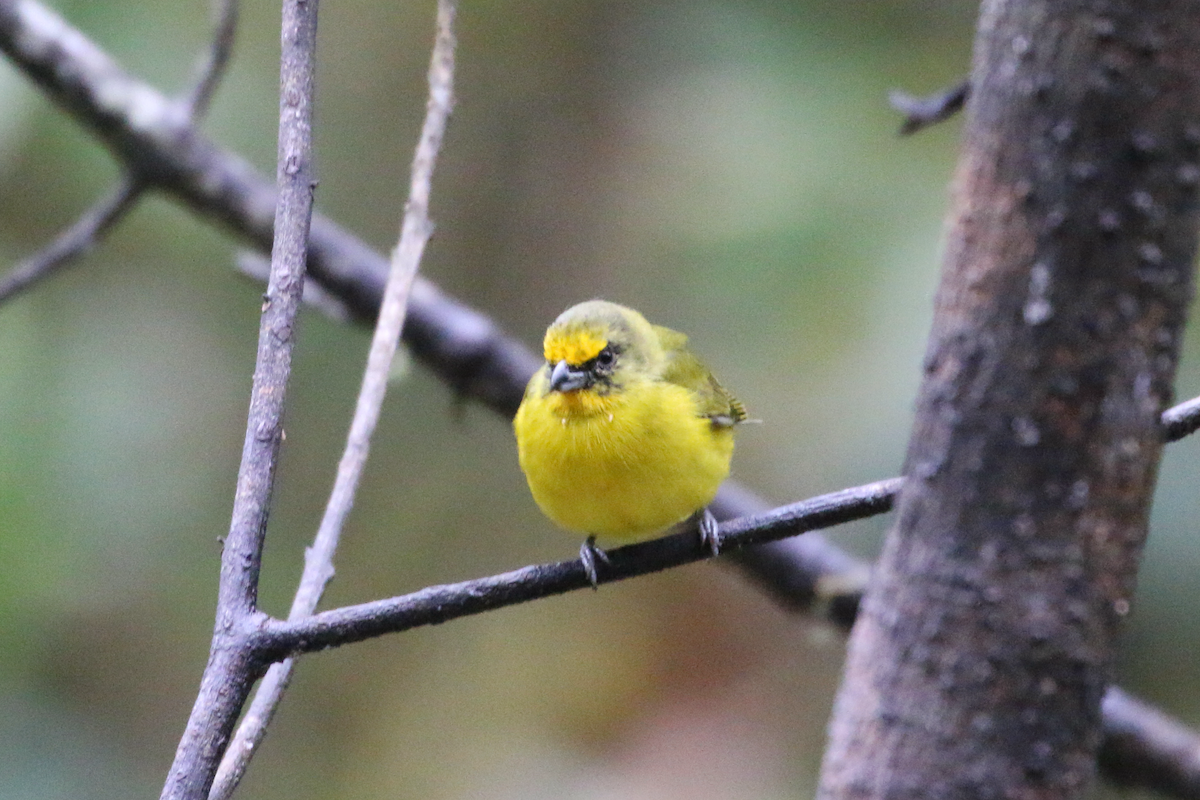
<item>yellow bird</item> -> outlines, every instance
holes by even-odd
[[[701,539],[716,555],[719,549],[716,523],[706,508],[729,471],[733,448],[733,427],[747,418],[745,409],[686,347],[687,335],[650,323],[637,311],[605,300],[591,300],[566,309],[548,328],[544,341],[545,365],[531,378],[514,421],[520,463],[535,501],[552,522],[588,536],[579,553],[591,582],[597,584],[595,559],[608,560],[595,543],[597,536],[622,545],[647,540],[698,513]]]

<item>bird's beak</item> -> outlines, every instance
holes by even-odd
[[[586,370],[574,368],[564,360],[553,365],[549,382],[551,391],[568,392],[586,388],[592,384],[592,375]]]

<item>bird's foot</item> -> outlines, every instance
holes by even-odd
[[[702,547],[710,551],[713,557],[720,555],[721,542],[718,522],[709,510],[706,508],[699,512],[698,526],[699,536]]]
[[[602,562],[606,565],[610,565],[610,559],[603,549],[596,546],[596,535],[590,535],[580,547],[580,558],[585,572],[594,590],[598,588],[598,579],[596,567],[597,561]]]

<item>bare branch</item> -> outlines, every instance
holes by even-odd
[[[245,648],[245,631],[261,616],[256,608],[259,571],[279,448],[282,440],[282,417],[291,364],[296,316],[301,299],[315,184],[312,169],[312,112],[318,0],[285,0],[283,7],[277,179],[278,189],[271,276],[263,306],[251,399],[229,535],[225,540],[211,653],[193,709],[163,790],[163,800],[197,800],[207,795],[226,743],[258,672],[258,663]]]
[[[134,207],[141,196],[144,186],[131,177],[125,177],[118,182],[111,192],[86,211],[77,221],[46,248],[17,265],[0,280],[0,304],[71,263],[88,252]],[[192,86],[184,96],[184,109],[189,119],[198,119],[203,116],[224,72],[232,47],[237,20],[238,0],[220,0],[220,10],[214,36]]]
[[[288,617],[292,622],[312,615],[334,571],[333,560],[343,526],[352,506],[387,389],[390,370],[406,314],[411,288],[433,227],[428,215],[434,167],[453,103],[454,41],[453,22],[455,12],[452,0],[438,0],[437,33],[429,73],[429,98],[426,116],[412,166],[411,185],[398,243],[395,249],[355,411],[333,490],[313,544],[306,552],[305,567]],[[210,800],[224,800],[232,794],[266,732],[267,727],[289,683],[295,661],[289,657],[273,665],[266,674],[245,717],[223,759],[210,794]]]
[[[189,118],[198,119],[205,116],[217,87],[224,75],[232,52],[239,15],[239,0],[213,0],[216,12],[213,36],[199,61],[196,72],[190,88],[182,98],[185,110]]]
[[[527,567],[500,575],[450,585],[429,587],[408,595],[327,611],[296,621],[265,620],[259,631],[257,644],[264,658],[273,660],[304,652],[311,652],[430,624],[437,624],[460,617],[579,589],[593,588],[579,560],[575,560]],[[902,480],[890,479],[812,498],[764,513],[720,523],[720,535],[724,552],[809,531],[876,514],[889,509]],[[611,561],[597,565],[599,583],[608,583],[710,558],[712,553],[699,545],[694,531],[684,531],[668,537],[605,551]]]
[[[1117,687],[1110,685],[1102,705],[1107,733],[1100,754],[1101,763],[1106,765],[1105,775],[1120,785],[1147,787],[1169,796],[1188,798],[1200,798],[1200,749],[1197,745],[1196,732],[1151,706],[1127,694]]]
[[[1169,442],[1180,440],[1200,429],[1200,397],[1197,397],[1168,409],[1162,416],[1162,424],[1165,438]]]
[[[932,95],[924,97],[916,97],[896,89],[888,94],[890,106],[906,115],[898,134],[902,136],[910,135],[924,128],[949,118],[962,109],[969,94],[970,88],[969,81],[964,81],[959,84]]]
[[[78,220],[41,251],[21,262],[0,279],[0,305],[39,281],[55,273],[89,251],[133,206],[143,191],[142,186],[127,177],[118,182],[111,192],[86,211]]]
[[[98,138],[125,167],[203,216],[216,221],[263,252],[270,252],[276,192],[273,184],[240,157],[222,149],[177,113],[171,101],[151,86],[130,76],[83,34],[36,0],[0,0],[0,48],[52,98]],[[540,361],[519,342],[506,335],[487,317],[448,296],[429,281],[416,278],[403,337],[416,356],[441,376],[456,392],[510,416],[519,404],[524,385]],[[309,273],[361,320],[374,319],[378,311],[388,260],[356,237],[321,214],[314,214],[310,236]]]
[[[429,74],[430,96],[424,125],[413,163],[410,191],[398,244],[395,248],[359,397],[333,491],[313,545],[306,555],[306,568],[288,618],[293,619],[311,614],[333,573],[332,560],[340,533],[353,502],[386,391],[389,372],[406,314],[408,300],[424,249],[432,231],[428,210],[433,171],[452,104],[454,38],[452,30],[453,4],[447,0],[438,0],[438,31]]]

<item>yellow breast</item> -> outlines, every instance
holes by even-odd
[[[663,382],[636,382],[618,393],[603,395],[588,391],[562,393],[539,390],[535,376],[514,421],[521,465],[535,500],[547,516],[564,528],[624,543],[648,539],[707,505],[728,473],[733,449],[733,431],[728,427],[718,427],[698,413],[695,396],[682,386]]]

